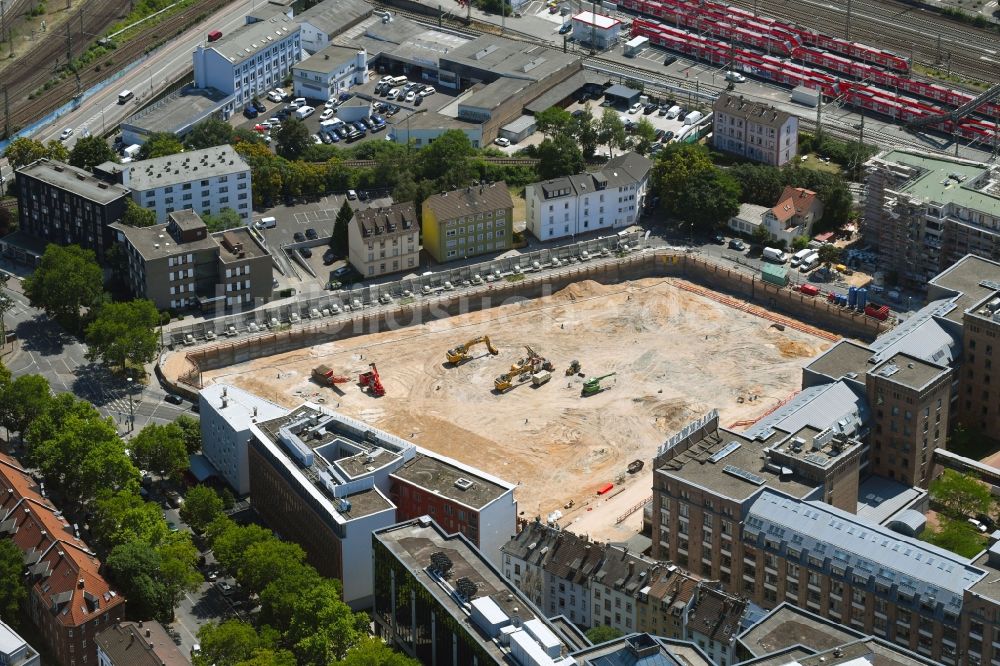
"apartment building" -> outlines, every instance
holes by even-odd
[[[414,204],[408,201],[383,208],[369,208],[355,211],[348,228],[349,263],[366,278],[376,277],[401,271],[412,271],[419,267],[420,229]]]
[[[458,462],[419,448],[403,439],[307,402],[284,415],[267,420],[251,419],[248,458],[251,497],[260,516],[281,535],[302,545],[311,561],[323,575],[342,579],[344,600],[356,609],[372,606],[372,533],[398,522],[401,516],[436,515],[457,525],[461,511],[460,534],[473,536],[485,559],[500,562],[499,544],[514,530],[516,510],[513,494],[514,486]]]
[[[745,599],[736,598],[703,582],[697,586],[685,621],[685,638],[696,645],[707,654],[712,663],[722,666],[732,666],[736,661],[736,638],[743,628],[741,624],[749,605]]]
[[[125,248],[126,268],[126,281],[135,297],[151,299],[158,309],[183,310],[194,308],[223,310],[249,309],[269,299],[272,293],[272,260],[269,252],[247,228],[241,227],[210,235],[203,220],[191,210],[169,212],[167,223],[141,228],[117,224],[112,225]]]
[[[765,211],[761,217],[761,221],[772,237],[785,242],[790,246],[794,238],[804,236],[809,238],[812,234],[812,226],[822,218],[823,208],[822,202],[817,196],[815,192],[802,188],[786,186],[779,197],[776,205]]]
[[[232,209],[249,225],[252,211],[252,191],[250,167],[231,145],[222,145],[128,164],[115,171],[118,181],[130,189],[133,200],[139,205],[156,213],[158,223],[163,223],[173,211],[192,210],[198,213],[216,215],[226,208]]]
[[[30,587],[25,612],[37,629],[37,635],[55,661],[62,666],[83,666],[96,663],[94,640],[101,630],[121,620],[124,613],[125,599],[114,590],[101,575],[101,562],[62,514],[44,495],[44,491],[14,458],[0,454],[0,535],[10,539],[24,553],[25,583]],[[11,654],[21,654],[21,640],[15,647],[12,635]],[[28,660],[27,650],[22,655]]]
[[[647,190],[649,175],[652,164],[650,160],[634,152],[628,152],[610,160],[597,171],[559,178],[528,185],[525,189],[527,228],[537,239],[545,241],[605,229],[621,229],[636,223],[639,219]]]
[[[425,199],[422,204],[422,219],[423,247],[437,262],[444,262],[492,252],[500,252],[511,248],[513,240],[513,201],[505,182],[497,182],[471,186],[433,195]]]
[[[721,93],[713,106],[714,119],[713,130],[713,147],[755,161],[774,166],[782,166],[797,156],[798,117],[764,104],[747,100],[737,94]]]
[[[6,623],[0,621],[0,661],[7,666],[41,666],[39,653]]]
[[[368,69],[367,54],[364,48],[359,48],[330,45],[308,58],[294,65],[292,69],[293,75],[293,89],[295,97],[303,97],[310,100],[325,100],[338,95],[353,86],[368,82]]]
[[[160,623],[154,621],[136,622],[129,621],[115,624],[101,631],[95,639],[98,666],[190,666],[191,662],[181,651],[178,646]]]
[[[228,113],[241,109],[253,99],[282,84],[285,77],[291,74],[293,65],[302,59],[299,21],[279,13],[266,19],[242,25],[227,33],[220,40],[197,45],[193,55],[194,81],[196,88],[213,88],[233,97],[224,109]]]
[[[41,240],[62,245],[75,244],[94,251],[98,261],[104,263],[107,251],[114,245],[114,235],[109,226],[121,220],[125,213],[130,192],[123,186],[102,181],[86,171],[61,162],[43,159],[15,170],[15,186],[18,202],[18,229]]]
[[[374,578],[374,616],[376,631],[385,641],[421,663],[442,666],[457,666],[518,663],[524,666],[572,666],[589,662],[576,660],[571,655],[577,640],[566,634],[514,586],[461,534],[448,534],[428,516],[377,530],[370,536]]]
[[[879,268],[903,286],[920,289],[931,279],[969,254],[1000,261],[1000,215],[997,211],[1000,194],[997,184],[996,167],[954,158],[932,156],[899,150],[894,150],[870,160],[867,166],[862,232],[866,239],[877,246],[879,254]]]
[[[620,638],[574,652],[572,656],[580,666],[603,666],[611,664],[633,665],[662,664],[669,666],[715,666],[705,653],[689,642],[667,639],[651,633],[631,633]]]

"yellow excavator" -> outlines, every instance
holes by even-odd
[[[549,379],[545,375],[554,369],[553,364],[549,361],[535,352],[531,347],[526,345],[528,356],[521,359],[511,367],[509,371],[495,378],[495,390],[500,393],[505,392],[513,387],[515,380],[527,381],[529,375],[538,386],[544,383]]]
[[[479,336],[446,352],[447,359],[452,365],[457,365],[472,358],[469,352],[470,348],[477,344],[484,343],[488,351],[492,355],[497,355],[499,352],[491,343],[489,336]]]

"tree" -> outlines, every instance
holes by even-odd
[[[234,573],[238,571],[243,555],[253,544],[265,541],[276,540],[274,536],[269,530],[254,524],[243,526],[237,524],[226,518],[214,520],[208,527],[208,534],[217,561],[227,570]]]
[[[648,152],[656,140],[656,129],[648,118],[644,117],[639,120],[635,132],[635,137],[636,141],[635,148],[639,153],[644,154]]]
[[[831,243],[827,243],[818,248],[818,257],[820,262],[828,269],[834,264],[839,262],[841,253],[841,249]]]
[[[554,106],[538,113],[534,115],[537,130],[550,138],[566,133],[570,130],[574,120],[573,116],[567,110]]]
[[[613,157],[613,148],[624,149],[627,142],[627,138],[624,126],[620,117],[616,111],[612,108],[605,108],[597,127],[597,134],[598,142],[603,145],[607,145],[609,150],[609,157]]]
[[[275,539],[255,543],[246,550],[236,575],[238,582],[252,594],[259,594],[272,582],[280,578],[291,569],[301,567],[305,559],[306,554],[300,546],[294,543],[279,541]]]
[[[419,162],[421,171],[425,179],[434,181],[438,190],[449,190],[469,185],[475,175],[471,158],[477,153],[466,134],[460,130],[448,130],[442,134],[429,145],[419,151]]]
[[[186,138],[184,143],[187,149],[195,150],[228,144],[232,143],[234,131],[232,126],[227,122],[215,117],[210,117],[194,126]]]
[[[597,122],[594,117],[589,102],[584,108],[582,113],[574,116],[574,122],[573,133],[577,140],[585,160],[589,160],[593,158],[599,143]]]
[[[73,166],[84,169],[89,170],[98,165],[108,161],[119,162],[118,157],[105,140],[98,135],[90,135],[77,140],[69,155],[69,163]]]
[[[224,503],[220,496],[213,488],[203,485],[198,485],[188,491],[183,505],[180,510],[181,518],[194,530],[199,533],[205,530],[212,521],[223,515]]]
[[[595,645],[619,638],[623,635],[621,631],[613,627],[603,625],[599,625],[593,627],[585,632],[588,639]]]
[[[15,170],[32,163],[40,159],[49,157],[49,151],[44,144],[39,141],[25,137],[18,137],[11,142],[6,149],[3,154],[8,160],[11,166]]]
[[[330,242],[330,247],[338,257],[346,257],[348,254],[348,236],[349,224],[353,218],[354,212],[346,199],[345,199],[336,217]]]
[[[219,213],[215,215],[205,212],[201,214],[202,219],[205,223],[207,228],[210,233],[227,230],[245,225],[243,220],[234,209],[228,207],[222,209]]]
[[[169,595],[164,582],[159,579],[160,557],[155,548],[147,544],[139,542],[128,542],[115,547],[106,558],[105,565],[112,580],[128,600],[130,612],[137,617],[153,617],[161,620],[170,621],[172,614]]]
[[[0,397],[0,420],[9,433],[18,432],[22,437],[34,418],[40,413],[44,411],[48,402],[51,398],[51,391],[48,383],[41,375],[23,375],[11,381],[3,388]]]
[[[797,236],[792,239],[791,245],[792,249],[797,251],[805,249],[808,247],[810,240],[808,236]]]
[[[95,318],[87,325],[85,339],[88,346],[87,359],[92,360],[101,359],[104,363],[118,367],[122,372],[126,372],[129,362],[135,366],[141,366],[155,358],[159,343],[156,328],[159,324],[159,313],[152,302],[146,299],[138,299],[126,302],[111,302],[102,304],[98,309]]]
[[[689,220],[694,226],[704,231],[708,231],[725,222],[739,211],[739,186],[731,177],[720,169],[715,168],[702,177],[691,182],[680,200],[673,202],[676,211],[681,218]]]
[[[41,308],[72,333],[80,330],[81,308],[91,306],[102,293],[103,274],[92,250],[86,250],[74,245],[62,246],[49,243],[35,272],[23,281],[24,292],[33,307]]]
[[[27,589],[25,585],[24,555],[11,539],[2,539],[0,543],[0,614],[7,623],[17,626],[19,622],[21,606],[27,598]]]
[[[131,199],[126,199],[126,211],[122,219],[122,223],[129,226],[138,227],[147,227],[156,224],[156,211],[145,208],[136,203]]]
[[[173,423],[164,425],[149,423],[131,440],[131,454],[134,464],[140,468],[152,471],[164,476],[177,476],[189,466],[183,431]]]
[[[62,162],[67,162],[69,158],[69,152],[64,143],[56,139],[51,139],[45,144],[49,159]]]
[[[201,449],[202,441],[200,422],[196,419],[186,414],[181,414],[173,423],[180,428],[183,433],[186,451],[189,455],[197,452]]]
[[[146,502],[136,493],[129,491],[114,492],[105,490],[99,492],[93,504],[93,516],[90,522],[91,531],[97,541],[109,550],[128,543],[142,543],[154,548],[165,542],[170,533],[158,505],[152,502]]]
[[[286,650],[274,649],[267,648],[263,649],[257,648],[250,659],[238,662],[235,666],[296,666],[295,655]]]
[[[946,468],[943,474],[931,483],[929,490],[932,499],[942,505],[948,514],[956,518],[987,513],[990,509],[991,497],[990,491],[985,485],[975,478]]]
[[[923,540],[967,558],[973,557],[983,550],[986,540],[984,536],[979,534],[973,526],[964,519],[950,519],[942,517],[940,526],[938,530],[927,529],[921,536]]]
[[[559,134],[552,138],[546,138],[538,145],[536,153],[539,159],[537,170],[540,179],[549,179],[581,173],[585,167],[583,156],[577,144],[569,135]]]
[[[139,160],[144,160],[176,154],[183,152],[184,147],[174,134],[170,132],[158,132],[150,135],[142,145],[137,156]]]
[[[170,604],[171,616],[173,620],[173,610],[180,602],[185,593],[197,590],[204,581],[197,568],[199,552],[192,542],[189,533],[174,533],[167,542],[156,549],[160,559],[160,567],[158,579],[163,583]]]
[[[342,661],[338,662],[341,666],[420,666],[420,661],[408,657],[395,651],[380,638],[372,636],[365,636],[350,650]]]
[[[300,120],[293,118],[287,121],[282,125],[275,138],[277,143],[277,155],[292,160],[298,159],[303,152],[312,142],[306,125]]]
[[[4,272],[0,274],[0,350],[6,345],[6,326],[4,317],[6,313],[13,308],[15,303],[13,299],[4,294],[10,275]]]
[[[342,599],[340,585],[329,579],[321,579],[321,583],[303,592],[294,607],[292,622],[286,634],[286,640],[292,645],[300,664],[323,666],[345,657],[347,653],[367,632],[369,621],[365,613],[354,613]]]
[[[211,664],[218,666],[234,666],[238,663],[251,659],[256,651],[260,646],[260,638],[253,626],[236,620],[228,620],[221,623],[210,623],[202,626],[198,633],[200,652],[195,658],[194,662],[195,666],[207,666]]]

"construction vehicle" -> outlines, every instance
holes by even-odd
[[[526,361],[533,364],[537,370],[534,371],[543,370],[551,372],[555,370],[554,365],[548,360],[537,353],[529,346],[525,344],[525,348],[528,354]],[[522,359],[522,363],[526,362]]]
[[[312,379],[318,384],[322,386],[332,386],[336,384],[348,383],[350,381],[349,377],[336,375],[333,369],[325,365],[316,366],[312,371]]]
[[[573,360],[565,371],[565,376],[570,376],[579,373],[581,370],[581,363],[577,360]]]
[[[581,394],[584,397],[595,395],[607,389],[601,386],[601,381],[607,378],[614,376],[617,373],[613,372],[608,374],[588,379],[584,382]]]
[[[639,459],[634,460],[628,465],[627,470],[629,474],[635,474],[642,470],[644,466],[644,461]]]
[[[489,353],[495,356],[500,352],[491,344],[490,337],[484,335],[473,339],[452,349],[448,350],[446,354],[448,362],[454,365],[457,365],[471,358],[469,353],[469,349],[477,344],[484,343]]]
[[[544,370],[531,374],[531,379],[534,386],[540,386],[548,382],[552,378],[551,372]]]
[[[370,395],[377,397],[381,397],[385,395],[385,390],[374,362],[369,364],[370,370],[359,375],[359,383],[363,391],[367,389]]]

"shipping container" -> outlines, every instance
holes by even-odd
[[[597,495],[602,495],[606,494],[613,489],[614,485],[613,483],[606,483],[600,487],[597,491]]]
[[[761,269],[761,277],[763,281],[780,286],[787,286],[788,283],[787,270],[783,267],[766,264],[762,264]]]
[[[799,291],[804,294],[810,296],[816,296],[820,293],[819,289],[815,286],[810,284],[804,284],[799,287]]]
[[[872,303],[869,303],[865,308],[864,312],[867,315],[883,321],[887,319],[889,315],[889,307],[885,305],[880,306]]]

